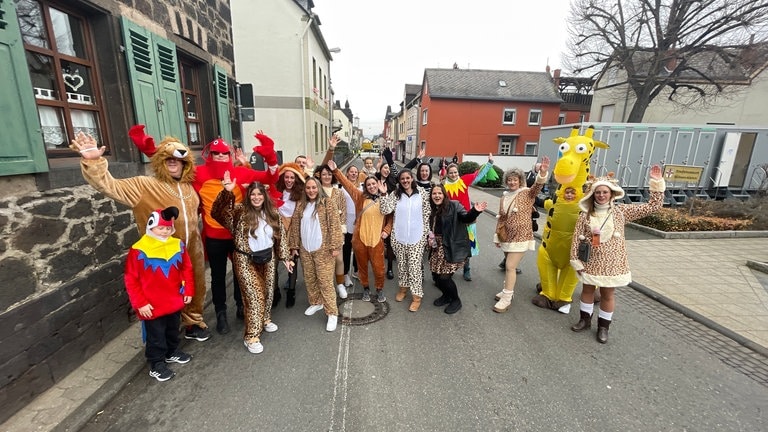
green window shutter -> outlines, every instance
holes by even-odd
[[[137,124],[144,124],[146,132],[158,139],[162,139],[165,134],[161,118],[158,114],[158,105],[160,101],[157,93],[155,57],[155,48],[152,42],[152,34],[145,29],[124,18],[121,18],[125,48],[125,53],[129,75],[135,115]]]
[[[181,88],[175,44],[157,35],[153,35],[153,40],[155,44],[157,53],[158,77],[157,75],[161,99],[163,100],[162,108],[163,118],[165,122],[165,128],[164,135],[169,135],[175,137],[183,142],[187,141],[186,140],[184,105],[182,101]]]
[[[0,88],[0,128],[5,138],[0,141],[0,176],[24,174],[48,171],[48,165],[32,86],[15,9],[14,1],[0,1],[0,77],[3,77],[3,84]]]
[[[226,141],[230,143],[232,142],[231,122],[229,104],[229,93],[228,78],[223,68],[217,65],[214,65],[214,73],[216,100],[218,122],[219,126],[219,135]]]
[[[166,136],[173,136],[185,142],[185,135],[184,109],[181,98],[180,82],[175,44],[151,32],[124,18],[121,18],[127,63],[137,123],[146,125],[146,131],[159,141]]]

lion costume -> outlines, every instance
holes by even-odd
[[[204,329],[208,328],[203,319],[203,304],[206,293],[204,256],[202,243],[198,225],[198,215],[199,199],[192,185],[194,178],[194,160],[191,151],[177,139],[168,137],[155,146],[152,138],[143,134],[144,125],[138,125],[131,128],[129,134],[141,151],[151,157],[150,163],[154,176],[139,176],[123,179],[116,179],[108,172],[108,161],[103,156],[93,160],[81,159],[81,170],[84,178],[94,188],[105,195],[131,208],[140,234],[144,233],[149,216],[155,209],[176,206],[179,210],[179,216],[174,223],[175,231],[174,236],[182,240],[187,246],[194,270],[195,292],[192,301],[182,310],[182,324],[186,326],[196,325]],[[184,164],[181,178],[173,179],[165,165],[165,160],[172,158],[180,160]]]

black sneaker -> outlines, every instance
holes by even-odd
[[[175,350],[170,356],[165,358],[165,363],[174,363],[185,364],[191,360],[192,356],[179,350]]]
[[[191,340],[193,339],[199,341],[205,341],[209,339],[211,335],[210,331],[206,328],[203,328],[197,325],[187,326],[185,333],[184,338]]]
[[[161,382],[167,381],[175,376],[174,372],[166,366],[166,364],[162,362],[158,362],[150,368],[149,376],[154,378]]]

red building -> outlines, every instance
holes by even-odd
[[[465,153],[480,154],[491,153],[499,155],[537,155],[540,127],[558,124],[563,101],[549,73],[485,70],[425,69],[422,86],[419,142],[426,146],[426,154],[452,156],[456,152],[460,158]]]

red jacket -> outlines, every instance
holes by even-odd
[[[183,241],[171,236],[167,241],[163,242],[147,235],[145,235],[132,246],[127,255],[124,279],[127,293],[132,306],[140,320],[145,319],[138,314],[138,309],[149,304],[153,306],[152,319],[180,311],[185,306],[183,296],[194,296],[194,274],[191,261]]]

